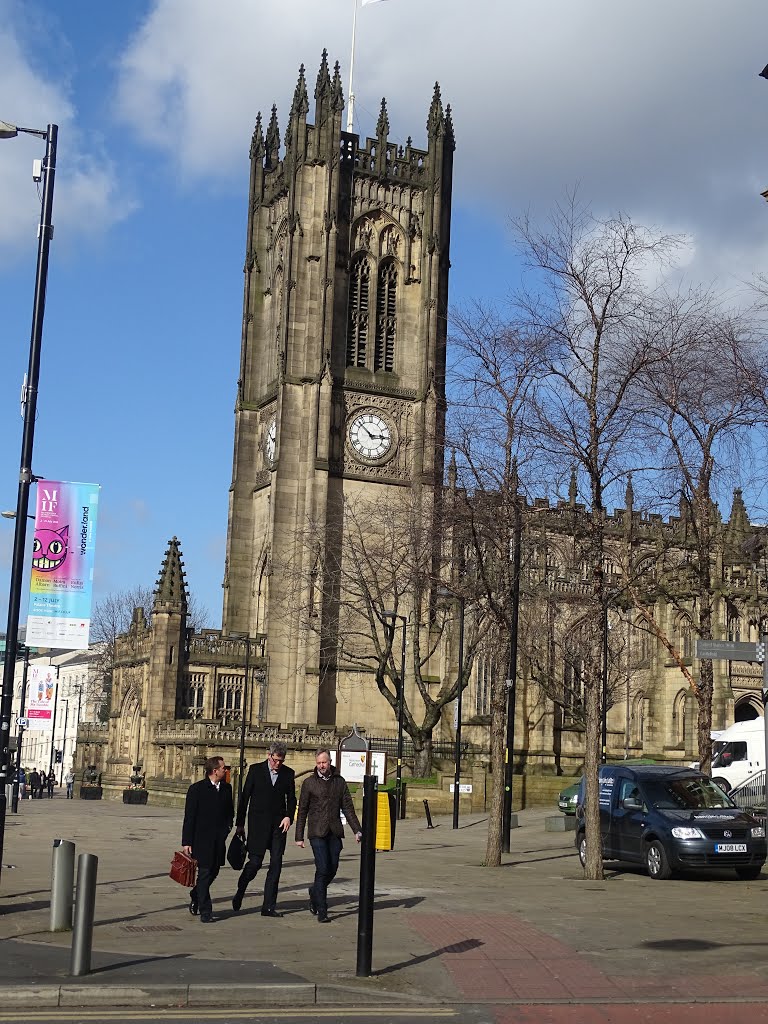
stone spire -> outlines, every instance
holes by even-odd
[[[452,450],[448,470],[448,488],[452,491],[456,491],[457,477],[457,466],[455,449]]]
[[[450,147],[451,150],[455,150],[455,139],[453,122],[452,117],[452,109],[450,104],[446,105],[445,118],[445,137],[446,145]]]
[[[445,129],[445,120],[442,103],[439,83],[436,82],[427,122],[427,131],[430,138],[443,134]]]
[[[578,495],[577,476],[575,467],[572,467],[569,486],[569,503],[571,507],[575,507]]]
[[[261,113],[260,111],[257,116],[251,142],[250,155],[251,160],[257,159],[262,160],[265,152]]]
[[[274,168],[277,164],[279,160],[280,138],[280,133],[278,125],[276,104],[272,108],[270,122],[266,134],[266,159],[267,167]]]
[[[156,585],[154,593],[153,611],[175,611],[186,616],[188,605],[188,598],[179,542],[175,535],[169,542]]]
[[[331,86],[331,107],[332,111],[339,113],[344,109],[344,102],[343,89],[341,79],[339,62],[336,61],[334,67],[334,73]]]
[[[744,557],[745,545],[750,533],[750,524],[749,519],[742,495],[742,490],[738,487],[734,492],[730,518],[726,527],[724,537],[724,545],[731,558],[736,561]]]

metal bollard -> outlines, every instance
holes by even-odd
[[[74,976],[81,976],[90,973],[96,888],[98,857],[92,854],[81,854],[78,858],[77,887],[74,914],[74,925],[72,939],[70,974]]]
[[[423,802],[427,821],[427,828],[430,829],[434,827],[431,817],[428,800],[424,798]]]
[[[73,917],[74,862],[75,854],[75,844],[67,840],[55,839],[53,845],[51,875],[50,932],[71,930]]]
[[[360,869],[356,977],[367,977],[371,976],[374,905],[376,841],[377,800],[377,776],[365,775],[363,781],[364,790],[362,826],[363,830]]]

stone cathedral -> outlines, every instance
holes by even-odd
[[[188,629],[187,589],[179,540],[170,540],[160,569],[150,618],[137,608],[128,632],[114,641],[109,721],[79,730],[75,767],[79,774],[94,765],[106,796],[116,797],[140,779],[156,802],[180,802],[207,755],[222,753],[236,771],[242,743],[248,763],[261,758],[273,738],[288,742],[294,767],[309,768],[317,745],[335,746],[355,723],[380,742],[394,744],[396,717],[369,674],[337,665],[338,601],[314,600],[314,568],[341,551],[350,509],[358,503],[387,508],[407,494],[430,524],[433,509],[457,486],[453,470],[444,487],[445,373],[454,134],[450,106],[443,107],[439,87],[425,101],[426,145],[391,140],[387,106],[383,100],[374,137],[363,140],[342,128],[344,101],[338,64],[331,73],[324,53],[314,88],[314,116],[302,67],[283,134],[274,106],[265,128],[259,115],[251,141],[243,317],[221,630]],[[648,756],[679,764],[696,757],[693,698],[677,666],[631,614],[611,612],[618,681],[608,719],[609,756]],[[550,799],[560,786],[556,775],[579,772],[583,753],[577,665],[568,657],[551,671],[567,701],[543,691],[524,656],[519,660],[514,763],[526,775],[523,800]],[[575,479],[567,503],[538,498],[524,513],[536,527],[524,528],[524,589],[541,603],[526,605],[530,633],[551,622],[550,648],[568,651],[568,631],[589,584],[572,542],[587,511],[578,502]],[[723,579],[714,619],[721,638],[756,636],[768,617],[768,562],[760,572],[747,555],[749,538],[768,546],[764,528],[752,527],[738,491],[728,521],[720,523],[718,569]],[[465,690],[462,719],[480,810],[487,776],[490,693],[498,667],[480,650]],[[662,542],[685,551],[689,541],[685,515],[668,520],[635,511],[630,486],[625,507],[610,517],[608,545],[619,567],[623,549],[642,546],[651,558]],[[759,713],[760,672],[750,664],[715,663],[714,728]],[[685,664],[693,665],[694,605],[689,616],[670,606],[654,610]],[[427,686],[457,675],[456,636],[435,651]],[[455,734],[450,714],[442,714],[433,736],[449,749]],[[404,689],[409,706],[420,700],[407,668]],[[307,609],[321,627],[307,628]]]

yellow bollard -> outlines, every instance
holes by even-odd
[[[377,793],[377,813],[375,847],[376,851],[388,851],[392,849],[392,819],[390,806],[391,802],[389,793],[381,791]]]

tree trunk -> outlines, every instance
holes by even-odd
[[[585,688],[585,717],[586,721],[584,774],[586,782],[585,830],[587,836],[585,877],[591,880],[603,879],[602,840],[600,821],[599,794],[599,771],[602,728],[601,699],[601,689],[596,671],[597,667],[594,662],[590,667],[590,677]]]
[[[413,775],[417,778],[426,778],[431,775],[433,766],[432,755],[433,741],[431,735],[414,738],[414,766]]]

